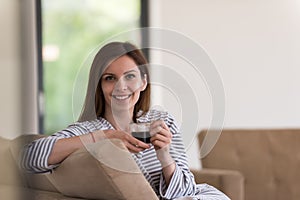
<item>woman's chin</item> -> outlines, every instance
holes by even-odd
[[[130,107],[129,104],[128,100],[126,101],[113,100],[112,103],[111,108],[112,106],[112,110],[117,111],[122,111],[129,110]]]
[[[137,99],[133,98],[132,97],[134,96],[131,96],[131,98],[124,99],[120,99],[112,98],[111,101],[111,107],[113,111],[124,111],[128,110],[127,111],[132,109],[137,101],[134,101]]]

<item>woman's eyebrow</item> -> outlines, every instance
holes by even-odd
[[[130,70],[123,73],[126,74],[133,72],[137,72],[138,71],[134,69],[132,70]]]
[[[103,73],[102,76],[109,75],[115,75],[112,73]]]
[[[135,69],[134,69],[127,71],[122,74],[126,74],[134,72],[138,73],[136,72],[139,72]],[[108,72],[107,73],[103,73],[102,76],[106,75],[110,75],[114,76],[116,74]]]

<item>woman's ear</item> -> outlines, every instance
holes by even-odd
[[[142,90],[143,92],[146,88],[148,83],[147,80],[147,75],[145,74],[142,80],[141,92]]]

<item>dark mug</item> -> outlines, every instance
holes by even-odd
[[[130,126],[130,132],[132,136],[141,141],[145,143],[150,143],[151,136],[150,133],[150,123],[131,123]]]

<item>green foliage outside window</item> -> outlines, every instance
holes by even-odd
[[[45,103],[44,124],[44,134],[51,134],[66,127],[70,124],[74,122],[72,110],[72,93],[74,81],[78,71],[90,52],[100,45],[103,41],[120,32],[139,27],[140,7],[140,0],[42,0],[42,20],[43,50],[43,74]]]

